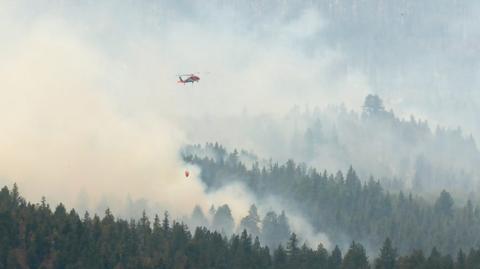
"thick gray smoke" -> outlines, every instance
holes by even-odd
[[[264,37],[258,32],[241,36],[223,29],[212,28],[218,21],[198,24],[195,19],[186,21],[166,19],[161,22],[147,22],[157,17],[149,8],[135,7],[131,3],[77,4],[66,4],[46,2],[31,5],[21,2],[0,2],[2,39],[0,73],[0,120],[2,127],[0,138],[0,177],[3,184],[17,183],[28,200],[39,201],[42,195],[54,203],[61,202],[84,209],[100,211],[108,207],[122,215],[138,215],[144,208],[154,211],[167,209],[178,217],[187,214],[198,204],[206,210],[210,204],[229,204],[236,220],[245,215],[253,200],[246,191],[237,186],[230,186],[213,193],[206,193],[203,185],[197,177],[198,169],[184,164],[179,156],[180,147],[187,142],[179,119],[184,115],[216,113],[230,108],[234,112],[250,102],[258,109],[286,105],[295,93],[290,87],[297,82],[306,90],[312,90],[313,81],[303,79],[306,74],[292,71],[303,66],[309,66],[307,74],[321,76],[336,56],[308,57],[294,48],[291,39],[302,40],[317,32],[321,27],[318,13],[306,10],[291,22],[275,27],[285,39],[276,46],[273,37]],[[209,70],[212,75],[203,79],[201,84],[193,86],[176,85],[177,73],[205,70]],[[300,217],[292,216],[293,227],[309,227]],[[273,91],[278,85],[283,92],[278,100],[271,98]],[[291,74],[278,81],[274,78],[280,73]],[[185,168],[192,172],[187,180],[183,174]],[[231,98],[232,94],[242,92],[242,98]],[[310,29],[307,34],[297,31],[306,27]],[[119,18],[116,11],[123,11],[126,16]],[[281,58],[284,65],[274,65]],[[321,239],[311,237],[315,243]],[[259,88],[267,89],[260,94]]]
[[[62,201],[72,206],[81,202],[83,208],[94,208],[103,203],[120,212],[126,203],[144,207],[147,200],[155,208],[168,209],[178,215],[188,214],[197,203],[205,209],[211,204],[229,203],[237,217],[246,214],[251,200],[237,198],[234,188],[211,194],[205,192],[195,167],[186,167],[179,155],[180,147],[199,138],[191,135],[191,126],[203,127],[191,120],[193,115],[214,119],[226,114],[237,115],[242,111],[259,115],[270,112],[276,118],[294,103],[325,106],[330,103],[344,103],[348,108],[359,107],[368,92],[384,92],[388,103],[397,103],[402,113],[417,112],[436,122],[453,123],[452,117],[444,117],[446,113],[457,112],[459,106],[470,108],[463,114],[467,131],[479,133],[472,121],[478,109],[476,94],[471,91],[478,83],[469,68],[477,65],[469,61],[476,31],[475,4],[457,4],[451,9],[446,2],[407,6],[385,5],[375,0],[364,6],[348,2],[327,1],[323,4],[295,3],[280,1],[208,1],[87,1],[83,2],[0,0],[0,127],[0,183],[18,182],[26,198],[38,201],[44,195],[51,201]],[[426,43],[426,57],[414,49],[419,40],[410,37],[432,32],[426,25],[431,17],[442,27],[434,34],[446,36],[434,50],[428,50],[429,44],[438,44],[436,37]],[[195,85],[177,85],[177,73],[201,72],[201,82]],[[239,144],[245,139],[226,129],[221,131]],[[379,13],[384,23],[370,21],[372,9]],[[384,37],[385,33],[395,33],[389,27],[404,29],[400,36]],[[465,63],[469,66],[449,77],[450,71]],[[186,169],[192,170],[191,178],[186,180],[182,173]],[[402,41],[391,54],[389,44]],[[460,51],[467,51],[454,61],[450,58]],[[282,146],[280,138],[263,137],[259,141],[274,139]],[[391,65],[402,57],[410,60]],[[438,16],[438,11],[447,12],[450,16]],[[460,39],[459,48],[451,44]],[[459,28],[463,37],[457,40]],[[391,77],[397,78],[391,83],[386,80]],[[375,25],[386,25],[379,30]],[[447,24],[453,28],[442,29]]]

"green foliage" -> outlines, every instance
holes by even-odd
[[[380,113],[384,112],[384,107],[383,102],[379,96],[370,94],[368,95],[367,95],[364,101],[363,109],[363,113],[367,115],[377,115]]]
[[[364,248],[362,245],[358,244],[353,241],[350,247],[343,260],[341,268],[344,269],[368,269],[369,267],[368,259]]]
[[[260,234],[260,226],[259,228],[260,221],[260,217],[259,217],[257,209],[255,205],[251,205],[251,206],[249,210],[249,214],[241,220],[240,225],[240,230],[245,230],[250,234],[254,236],[259,236]]]
[[[438,199],[436,201],[434,207],[437,213],[442,214],[449,217],[453,215],[453,208],[454,202],[450,194],[444,190],[443,190],[440,195]]]
[[[391,240],[387,238],[384,243],[380,251],[380,255],[377,260],[376,258],[375,265],[375,269],[384,269],[395,268],[397,257],[396,249],[393,248]]]
[[[185,160],[200,166],[202,173],[201,177],[211,190],[238,180],[247,185],[252,192],[259,198],[271,195],[281,198],[292,206],[312,224],[316,230],[326,233],[333,242],[343,242],[345,237],[358,242],[366,242],[370,247],[379,249],[387,237],[394,241],[399,254],[403,254],[418,249],[427,253],[434,247],[444,253],[455,255],[460,248],[467,249],[477,246],[480,241],[480,208],[470,201],[464,206],[454,204],[452,197],[447,191],[442,191],[435,203],[430,203],[419,197],[401,192],[393,193],[384,190],[379,181],[373,178],[363,181],[351,166],[345,174],[341,171],[331,174],[326,171],[320,172],[313,168],[307,168],[305,164],[297,164],[292,159],[283,164],[275,163],[271,161],[255,162],[248,167],[239,160],[238,153],[229,153],[220,145],[207,144],[202,150],[216,157],[212,158],[204,154],[185,156]],[[276,249],[278,244],[286,242],[290,233],[284,224],[285,231],[281,232],[283,238],[279,238],[282,217],[270,211],[262,220],[263,231],[260,238],[272,249]],[[203,147],[195,146],[196,152],[200,152]],[[231,161],[237,159],[237,164]]]
[[[139,220],[126,221],[116,218],[108,208],[103,217],[95,216],[91,217],[87,212],[82,220],[74,210],[69,211],[60,203],[52,213],[44,198],[40,204],[28,204],[19,194],[15,187],[11,192],[5,187],[0,192],[0,268],[137,268],[180,268],[203,269],[207,268],[298,269],[322,268],[327,269],[370,268],[364,247],[360,243],[353,242],[343,259],[339,248],[335,247],[331,254],[320,244],[315,251],[305,245],[299,246],[299,240],[294,233],[290,234],[285,248],[280,244],[271,254],[269,248],[261,245],[257,236],[254,240],[245,230],[239,235],[233,235],[228,239],[217,232],[212,232],[203,227],[197,227],[193,235],[185,224],[169,220],[169,214],[165,213],[163,221],[156,215],[152,223],[144,212]],[[379,256],[375,261],[375,268],[422,269],[434,268],[445,269],[480,268],[480,249],[471,249],[467,256],[459,250],[455,263],[450,255],[443,255],[436,248],[432,249],[429,257],[425,258],[422,251],[414,251],[411,255],[397,257],[392,241],[386,239]],[[283,213],[273,219],[278,222],[287,221]],[[220,207],[218,211],[228,215],[227,207]]]
[[[290,229],[288,223],[288,219],[283,211],[279,217],[275,212],[271,211],[267,213],[262,221],[262,231],[261,235],[262,237],[262,241],[271,248],[274,249],[284,242],[286,242],[290,235]]]
[[[219,207],[214,215],[212,223],[212,228],[216,231],[220,232],[224,235],[228,236],[232,234],[234,229],[234,221],[232,216],[231,211],[228,205],[224,205]]]
[[[341,268],[342,262],[342,256],[341,251],[338,246],[335,246],[335,247],[332,252],[330,257],[328,259],[328,264],[329,268],[333,269],[337,269]]]
[[[204,227],[208,226],[208,221],[204,214],[202,210],[199,206],[195,206],[194,210],[193,210],[191,218],[193,226],[196,227]]]

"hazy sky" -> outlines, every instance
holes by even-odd
[[[127,114],[149,110],[164,116],[167,112],[158,106],[158,99],[169,98],[174,109],[168,109],[168,113],[215,113],[238,112],[245,108],[255,111],[284,111],[293,104],[323,105],[327,103],[344,103],[357,110],[365,94],[372,92],[380,94],[391,108],[406,115],[413,113],[430,120],[454,126],[461,124],[467,131],[478,133],[477,118],[479,94],[477,88],[480,83],[477,78],[480,43],[479,5],[473,1],[317,1],[133,1],[2,1],[1,49],[8,52],[31,35],[43,31],[53,37],[67,35],[93,50],[108,63],[110,83],[117,83],[104,88]],[[199,85],[182,87],[175,84],[176,73],[205,72]],[[126,85],[131,78],[136,76],[136,86]]]

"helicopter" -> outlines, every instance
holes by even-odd
[[[200,78],[198,75],[192,74],[182,74],[184,75],[179,75],[179,81],[176,82],[179,83],[183,83],[185,85],[186,83],[190,83],[199,82]]]

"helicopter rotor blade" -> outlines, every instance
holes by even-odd
[[[205,72],[197,72],[185,74],[179,74],[176,76],[186,76],[201,75],[207,75],[211,73],[207,71]]]

